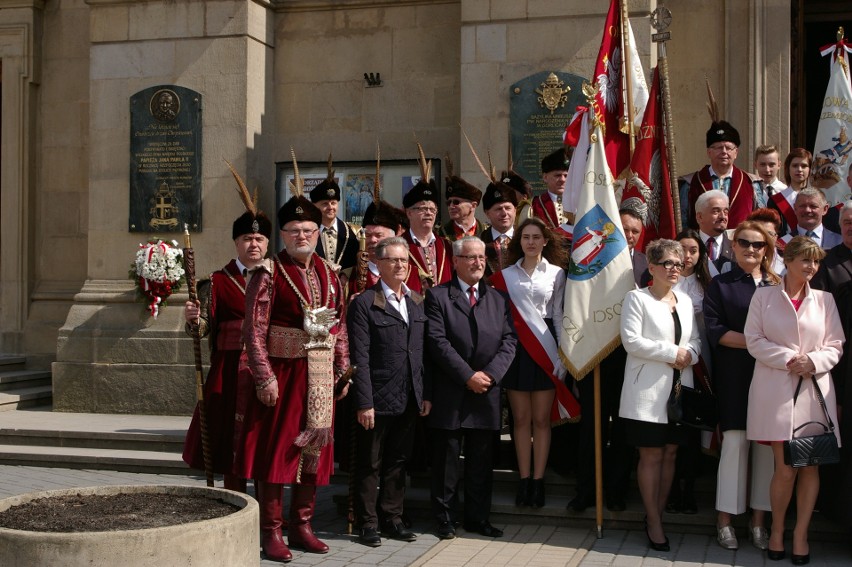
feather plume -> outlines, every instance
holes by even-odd
[[[421,144],[418,141],[417,144],[419,159],[419,163],[421,175],[421,178],[424,183],[428,183],[431,177],[431,161],[427,161]]]
[[[380,177],[380,146],[377,140],[376,161],[376,171],[374,183],[373,198],[373,203],[378,206],[380,199],[381,186]]]
[[[237,184],[237,190],[240,197],[246,210],[254,215],[257,214],[256,202],[257,202],[255,190],[255,200],[252,199],[245,184],[235,169],[229,161],[226,158],[225,161],[233,176]]]
[[[329,153],[328,157],[328,161],[327,168],[328,170],[327,179],[331,183],[334,179],[334,173],[332,159],[332,155],[333,154]]]
[[[454,173],[454,165],[449,153],[447,152],[445,156],[445,158],[447,166],[447,177],[449,178],[453,177]]]
[[[258,187],[255,187],[252,197],[252,202],[256,211],[257,205],[259,197]]]
[[[291,145],[290,151],[294,169],[294,179],[290,183],[290,188],[293,196],[300,197],[304,196],[304,181],[301,177],[299,171],[297,161],[294,150]]]
[[[719,116],[717,104],[714,96],[708,79],[705,74],[705,80],[708,96],[707,108],[712,122],[719,122]]]
[[[472,144],[469,138],[464,130],[461,130],[469,147],[478,166],[483,173],[490,182],[494,182],[495,180],[489,173],[485,167],[474,149]]]
[[[493,180],[491,181],[496,180],[496,173],[492,160],[492,156],[489,148],[487,151],[489,166],[490,179]]]
[[[508,163],[507,170],[509,171],[513,171],[513,157],[512,152],[511,141],[508,146]]]

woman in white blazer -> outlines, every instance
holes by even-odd
[[[800,236],[792,239],[785,248],[784,261],[787,270],[781,285],[757,289],[751,301],[744,331],[748,350],[756,361],[748,402],[747,439],[771,443],[776,468],[770,484],[770,499],[773,518],[767,554],[768,559],[779,560],[785,557],[783,541],[785,517],[795,483],[797,487],[796,524],[793,533],[792,563],[798,565],[809,563],[808,527],[819,490],[818,467],[793,468],[784,464],[783,441],[791,439],[794,428],[809,421],[825,423],[826,419],[817,398],[815,385],[820,386],[830,418],[837,425],[836,397],[830,371],[840,359],[844,337],[839,315],[832,294],[811,289],[808,283],[816,273],[825,252],[811,238]],[[822,432],[821,427],[812,425],[799,431],[797,435],[813,435]],[[799,377],[803,378],[801,389],[794,403]],[[839,430],[834,429],[840,444]]]
[[[619,414],[624,419],[628,442],[638,447],[640,456],[637,474],[640,491],[646,512],[646,530],[649,546],[656,551],[669,551],[669,543],[662,526],[662,515],[672,482],[678,445],[687,442],[688,436],[683,426],[668,422],[667,401],[678,373],[684,386],[693,386],[692,367],[698,360],[700,340],[690,297],[673,288],[683,267],[683,249],[678,241],[662,239],[650,242],[646,250],[652,282],[649,287],[628,292],[623,303],[621,319],[621,339],[627,354],[624,381],[621,394]]]

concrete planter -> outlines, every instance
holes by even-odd
[[[40,498],[71,495],[112,495],[123,493],[169,494],[202,498],[217,498],[240,507],[239,511],[224,517],[166,527],[134,530],[72,533],[35,532],[0,528],[0,565],[28,567],[61,565],[65,567],[119,565],[123,567],[148,566],[156,567],[179,566],[259,566],[259,508],[257,502],[248,496],[223,489],[187,486],[152,485],[78,488],[31,493],[0,500],[0,511]]]

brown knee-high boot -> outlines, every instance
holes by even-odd
[[[282,531],[282,491],[283,485],[258,481],[256,482],[258,500],[260,505],[260,516],[261,540],[263,551],[268,559],[283,562],[290,562],[293,557],[283,538]]]
[[[316,489],[315,483],[316,479],[315,475],[302,475],[303,483],[292,484],[292,494],[288,532],[289,543],[291,547],[304,550],[311,553],[323,554],[329,552],[329,547],[314,535],[310,522],[314,514]]]

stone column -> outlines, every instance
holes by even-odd
[[[193,239],[199,277],[223,266],[234,255],[229,226],[243,210],[223,158],[227,158],[244,177],[249,187],[261,187],[264,209],[272,209],[274,180],[270,131],[273,37],[273,16],[269,2],[246,0],[202,2],[87,0],[90,10],[89,224],[87,281],[76,297],[59,336],[53,372],[54,410],[107,413],[186,414],[193,410],[195,398],[191,343],[183,331],[182,306],[187,294],[175,294],[155,321],[135,299],[132,282],[126,277],[138,244],[149,237],[180,238],[178,234],[128,233],[130,131],[129,97],[150,85],[176,84],[202,93],[202,176],[203,228]]]

